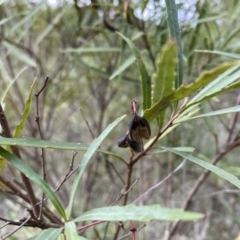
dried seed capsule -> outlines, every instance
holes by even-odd
[[[129,132],[130,138],[134,141],[135,141],[139,142],[142,138],[147,139],[149,139],[151,135],[151,131],[149,123],[142,117],[137,114],[135,111],[132,119],[129,124]]]
[[[129,134],[128,132],[125,137],[120,138],[118,141],[118,146],[122,148],[125,148],[129,147],[136,152],[140,152],[142,151],[142,147],[140,142],[137,142],[130,139]]]

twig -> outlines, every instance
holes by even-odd
[[[150,188],[144,193],[138,197],[138,198],[133,201],[133,203],[137,203],[139,201],[143,198],[147,196],[150,192],[159,187],[170,178],[183,167],[186,162],[186,158],[176,169],[169,174],[162,180],[158,183],[154,185]]]
[[[15,230],[8,234],[2,237],[1,240],[5,240],[6,239],[12,235],[20,229],[30,220],[31,216],[31,214],[25,221],[21,223],[21,225],[15,229]]]
[[[137,183],[138,182],[140,178],[137,178],[136,180],[128,190],[124,192],[120,192],[119,196],[120,195],[110,206],[112,206],[116,204],[116,202],[118,202],[122,197],[130,192]]]
[[[73,172],[74,160],[76,156],[78,153],[79,152],[73,151],[73,154],[71,163],[69,167],[69,169],[61,183],[59,185],[54,191],[54,192],[59,191],[60,188],[69,177],[71,172]],[[79,164],[76,169],[75,169],[76,171],[79,167]]]
[[[24,194],[10,182],[6,180],[1,176],[0,177],[0,182],[1,182],[7,187],[16,195],[22,199],[26,202],[31,204],[31,203],[27,195]],[[62,224],[61,220],[57,217],[45,206],[46,209],[43,210],[43,214],[52,222],[55,223]]]
[[[106,221],[102,220],[99,220],[101,221],[96,221],[86,225],[82,226],[78,228],[77,229],[78,232],[80,233],[88,228],[92,226],[97,225]]]
[[[113,163],[107,160],[109,164],[110,164],[114,171],[117,175],[123,184],[125,184],[125,183],[122,177],[116,169]]]
[[[0,225],[0,229],[4,228],[5,226],[9,225],[9,224],[8,220],[6,223],[1,226]]]
[[[237,112],[235,113],[234,114],[231,120],[229,129],[228,134],[226,138],[226,143],[228,143],[229,144],[231,140],[233,134],[233,130],[237,122],[238,117],[239,113]],[[239,105],[240,103],[240,93],[239,93],[236,105]]]
[[[36,101],[36,116],[35,120],[37,124],[39,132],[41,139],[44,139],[43,134],[41,128],[40,122],[39,105],[39,96],[43,91],[46,87],[49,79],[49,77],[46,77],[44,84],[40,91],[36,94],[35,93]],[[45,163],[45,151],[43,147],[41,150],[42,151],[41,155],[42,163],[42,170],[43,180],[46,180]],[[42,200],[40,205],[40,209],[38,217],[39,221],[42,217],[42,212],[44,201],[44,192],[42,195]]]
[[[119,238],[116,240],[121,240],[132,234],[131,230],[130,232]],[[135,232],[137,232],[144,228],[144,226],[145,228],[147,224],[144,224],[139,227],[140,228],[135,229]]]
[[[80,109],[81,113],[83,118],[85,122],[92,137],[94,140],[95,137],[88,122],[85,117],[81,108]]]

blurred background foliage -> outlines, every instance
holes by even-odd
[[[128,159],[130,150],[117,148],[117,140],[125,134],[128,122],[131,116],[130,101],[135,100],[141,105],[141,88],[140,77],[131,51],[126,43],[115,31],[119,31],[132,40],[141,52],[148,71],[152,75],[155,71],[155,62],[162,47],[170,38],[167,23],[165,0],[136,0],[132,1],[122,0],[43,1],[1,0],[0,9],[0,96],[12,130],[19,121],[32,82],[36,77],[35,94],[40,90],[46,77],[49,76],[50,82],[40,98],[41,121],[44,139],[77,142],[88,144],[103,131],[107,125],[123,114],[128,114],[124,121],[120,123],[103,143],[101,148],[114,152]],[[239,58],[240,16],[240,2],[236,0],[225,1],[215,0],[204,0],[182,1],[177,1],[184,57],[183,84],[190,83],[198,77],[203,70],[210,69],[225,61]],[[206,213],[206,218],[200,221],[189,223],[183,223],[171,239],[235,239],[239,233],[239,191],[235,190],[232,185],[212,174],[205,182],[191,201],[190,210]],[[127,171],[123,163],[112,157],[96,153],[84,173],[74,210],[75,217],[82,212],[97,207],[107,206],[115,200],[124,185],[121,178],[125,179]],[[196,153],[209,162],[224,143],[231,115],[220,116],[191,121],[183,124],[161,140],[159,144],[171,147],[188,146],[196,148]],[[154,191],[148,199],[142,200],[141,204],[158,204],[169,207],[181,207],[187,193],[203,169],[188,162],[181,171],[177,173],[166,183]],[[133,174],[133,181],[139,177],[139,181],[129,196],[129,203],[155,183],[160,181],[181,162],[180,158],[170,153],[145,156],[137,165]],[[71,151],[46,150],[47,166],[47,180],[54,189],[68,171],[72,156]],[[235,91],[202,104],[201,112],[206,112],[231,106],[236,104],[239,92]],[[154,221],[140,231],[139,239],[163,239],[168,223]],[[238,176],[240,175],[239,160],[239,149],[237,148],[223,158],[219,166]],[[17,205],[13,207],[11,200],[1,196],[0,213],[14,219],[20,219],[25,210]],[[29,148],[21,148],[25,162],[39,173],[41,154],[39,149]],[[30,116],[22,136],[39,138],[39,132],[35,123],[36,111],[36,103],[34,98]],[[89,239],[102,239],[107,225],[101,225],[93,228],[86,233]],[[66,207],[67,205],[72,178],[61,187],[58,194]],[[23,239],[32,236],[32,230],[22,229],[16,239]],[[112,236],[116,225],[110,224],[107,235]],[[80,162],[83,153],[79,152],[75,161]],[[2,174],[7,176],[10,171],[6,166]],[[151,125],[153,136],[156,125],[154,121]],[[239,123],[234,130],[238,133]]]

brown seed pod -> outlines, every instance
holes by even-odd
[[[129,124],[129,132],[130,138],[134,141],[135,141],[139,142],[142,138],[147,139],[149,139],[151,135],[151,131],[149,123],[142,117],[137,114],[135,111],[132,119]]]
[[[129,147],[136,152],[141,152],[142,150],[142,146],[140,142],[135,141],[131,140],[129,136],[129,132],[127,132],[126,136],[122,138],[121,137],[118,141],[118,146],[122,148],[126,148]]]

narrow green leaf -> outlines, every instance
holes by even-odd
[[[10,17],[6,18],[5,18],[1,20],[0,21],[0,26],[4,24],[10,20],[12,18]]]
[[[29,114],[31,109],[32,99],[33,88],[36,80],[36,78],[33,82],[32,86],[31,84],[29,95],[25,101],[25,104],[21,119],[19,124],[17,124],[13,135],[13,138],[18,138],[20,136],[23,129],[25,125]]]
[[[103,76],[109,78],[111,75],[112,74],[105,71],[103,71],[97,68],[86,63],[82,61],[78,58],[75,58],[76,61],[81,65],[87,68],[88,69],[89,69],[98,74],[101,76]],[[122,78],[123,80],[133,82],[138,83],[140,82],[136,79],[131,78],[124,76]]]
[[[240,188],[240,181],[238,178],[231,174],[216,166],[202,160],[194,156],[187,153],[181,152],[178,151],[170,148],[164,147],[162,147],[162,149],[172,152],[195,163],[206,169],[207,169],[216,174],[222,178],[230,182],[234,185]]]
[[[40,235],[29,238],[28,240],[53,240],[57,239],[60,234],[61,234],[62,228],[51,228],[47,229],[43,231],[42,231]]]
[[[66,12],[67,8],[66,7],[64,8],[60,8],[60,11],[54,18],[49,25],[49,22],[48,25],[44,30],[37,38],[34,44],[34,48],[36,48],[43,39],[54,29],[56,24],[60,21],[65,12]]]
[[[232,62],[227,62],[220,65],[211,70],[206,71],[201,74],[194,82],[186,86],[183,85],[176,90],[171,94],[170,95],[165,97],[152,106],[151,108],[144,111],[143,117],[149,122],[153,120],[164,110],[171,104],[186,97],[208,84],[225,71],[231,67],[236,65],[240,63],[238,61],[234,61]]]
[[[118,48],[110,47],[92,47],[90,48],[70,48],[62,49],[61,52],[68,53],[89,53],[104,52],[102,53],[109,52],[118,52],[122,49]]]
[[[115,126],[127,115],[123,115],[122,117],[116,119],[113,123],[109,124],[107,128],[101,133],[99,137],[94,140],[90,145],[87,151],[84,155],[82,160],[81,165],[74,180],[71,191],[70,196],[70,198],[68,208],[68,217],[72,216],[71,215],[73,204],[74,199],[80,180],[85,169],[88,163],[92,156],[100,145],[101,143]]]
[[[231,91],[235,89],[240,87],[240,82],[235,83],[231,83],[239,79],[240,75],[240,71],[238,71],[234,73],[233,72],[238,68],[239,68],[239,65],[238,65],[230,68],[205,87],[189,101],[189,103],[182,110],[182,112],[178,118],[179,120],[182,118],[191,111],[196,108],[197,105],[202,102],[212,98],[220,94],[222,94],[226,92]],[[233,73],[232,75],[228,75],[232,73]]]
[[[222,86],[219,88],[220,83],[228,76],[234,72],[238,67],[239,69],[239,64],[230,68],[224,72],[213,81],[210,83],[205,87],[197,94],[193,97],[189,103],[191,103],[199,100],[207,95],[209,95],[225,87],[229,84],[238,79],[240,72],[239,71],[231,76],[231,78],[227,78],[228,81]]]
[[[72,221],[68,222],[66,222],[65,225],[65,231],[66,239],[69,240],[78,240],[81,238],[78,235],[78,234],[75,223]]]
[[[56,149],[67,150],[83,151],[87,151],[89,145],[84,144],[80,143],[67,142],[63,142],[51,140],[44,140],[32,138],[5,138],[0,136],[0,145],[13,145],[29,147],[44,148]],[[101,149],[97,149],[97,151],[108,155],[112,156],[121,160],[124,160],[120,156],[108,151]]]
[[[178,151],[187,152],[193,152],[195,149],[192,147],[174,147],[176,148],[172,148]],[[149,155],[157,154],[162,153],[167,151],[165,150],[158,150],[156,149],[161,149],[161,147],[153,147],[151,151],[146,154]],[[145,146],[144,147],[145,149]]]
[[[38,185],[45,194],[49,199],[52,203],[62,218],[66,220],[66,215],[64,210],[60,202],[55,194],[52,190],[42,178],[37,174],[20,159],[15,155],[7,151],[3,148],[0,145],[0,155],[6,159],[10,164],[24,174],[37,185]]]
[[[33,87],[35,83],[35,79],[31,87],[30,88],[29,96],[28,97],[25,101],[25,104],[22,116],[19,124],[17,125],[16,126],[15,131],[12,138],[19,137],[24,127],[27,120],[27,118],[29,114],[31,106],[32,99],[32,95]],[[3,168],[5,164],[5,160],[4,159],[0,159],[0,173],[1,173]],[[6,95],[3,95],[3,99],[5,96]],[[9,85],[12,86],[12,83]],[[15,82],[15,80],[12,81]],[[9,148],[6,149],[9,150]],[[8,88],[7,90],[9,90]],[[25,68],[24,69],[25,71]]]
[[[141,78],[142,88],[142,93],[143,99],[142,106],[143,110],[147,109],[151,107],[151,80],[149,75],[147,71],[144,63],[142,60],[141,55],[139,51],[135,46],[130,39],[122,35],[121,33],[117,32],[128,44],[132,51],[136,59],[136,61]]]
[[[8,92],[12,86],[18,78],[27,68],[28,67],[23,67],[16,75],[14,79],[8,83],[7,87],[3,93],[1,97],[1,103],[3,103],[6,96]],[[1,71],[1,73],[5,75],[5,73],[3,73],[3,71],[5,71],[7,70],[5,69],[3,70],[1,67],[2,67],[0,62],[0,69],[2,70],[2,73]],[[6,76],[7,80],[9,76],[10,79],[9,75],[7,78]]]
[[[26,12],[26,16],[20,20],[20,21],[16,23],[12,29],[10,31],[11,34],[15,32],[16,30],[20,29],[21,26],[27,22],[32,22],[31,19],[32,17],[36,17],[37,13],[41,10],[46,1],[47,0],[43,0],[37,5],[36,6],[36,7],[32,9],[28,12]]]
[[[126,205],[128,206],[116,206],[99,208],[88,211],[83,214],[74,220],[75,222],[88,221],[98,220],[109,221],[126,221],[130,220],[135,221],[140,221],[147,222],[152,220],[175,221],[180,221],[178,220],[186,221],[197,220],[203,218],[203,214],[191,212],[185,212],[181,209],[174,209],[162,208],[158,205],[144,206]]]
[[[12,82],[12,79],[9,74],[8,71],[5,66],[5,61],[4,57],[3,60],[0,55],[0,66],[1,76],[2,82],[3,80],[6,84],[10,84],[8,83]],[[3,96],[1,96],[1,100],[3,97]],[[2,95],[2,92],[0,92],[1,94]],[[2,91],[4,90],[2,89],[1,89]]]
[[[37,67],[37,65],[35,61],[28,55],[26,53],[15,46],[5,41],[2,42],[2,43],[9,51],[10,52],[14,55],[14,57],[18,58],[21,62],[22,61],[27,64],[33,67]]]
[[[156,72],[153,76],[153,81],[154,81],[152,89],[152,105],[153,105],[165,97],[171,94],[172,94],[174,86],[173,87],[175,76],[175,72],[176,62],[175,58],[176,52],[176,43],[173,41],[169,41],[162,49],[161,54],[159,58],[156,63],[156,67],[157,71]],[[164,118],[165,112],[164,110],[157,118],[159,128],[161,128],[164,122]]]
[[[206,117],[219,115],[231,113],[238,112],[240,112],[240,106],[236,106],[232,107],[223,109],[210,112],[198,115],[193,117],[182,119],[177,119],[173,122],[175,123],[173,124],[183,122],[195,119],[200,118]]]
[[[181,86],[182,82],[183,72],[183,64],[182,49],[181,36],[179,28],[178,19],[178,14],[177,7],[174,0],[165,0],[167,11],[168,18],[168,22],[171,38],[176,40],[177,44],[177,53],[178,61],[177,72],[178,74],[175,83],[175,87],[176,89]]]
[[[206,53],[210,53],[219,55],[226,56],[232,58],[240,59],[240,54],[225,52],[217,50],[195,50],[195,52]]]
[[[135,57],[131,57],[126,60],[124,62],[110,77],[109,80],[111,80],[115,78],[115,77],[119,75],[130,66],[134,63],[135,59]]]

